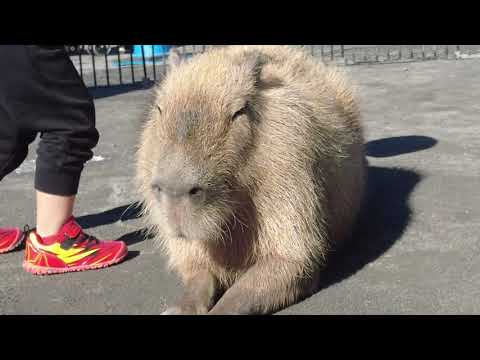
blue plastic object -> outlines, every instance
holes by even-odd
[[[145,58],[149,58],[168,55],[169,51],[170,51],[171,47],[170,45],[134,45],[133,52],[133,57],[136,58],[142,58],[142,48],[143,46],[144,54]]]

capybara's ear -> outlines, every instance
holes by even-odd
[[[266,69],[266,65],[270,64],[271,59],[268,55],[259,51],[255,49],[256,50],[251,50],[245,53],[245,57],[243,63],[247,71],[253,79],[254,85],[257,90],[280,87],[284,84],[281,79],[280,79],[268,69]]]
[[[168,64],[169,70],[170,70],[176,67],[181,64],[182,60],[182,59],[177,49],[173,48],[172,48],[169,53],[168,60]]]
[[[260,82],[263,66],[269,61],[266,55],[257,50],[252,50],[245,53],[244,65],[249,74],[251,75],[256,85]]]

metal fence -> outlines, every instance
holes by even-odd
[[[83,45],[77,46],[67,45],[72,61],[88,88],[107,87],[130,84],[147,83],[159,80],[165,75],[167,55],[155,56],[147,56],[153,53],[153,45],[146,45],[141,48],[141,55],[134,53],[132,45]],[[359,45],[291,45],[303,47],[314,56],[320,58],[326,63],[333,63],[343,66],[366,64],[376,64],[436,60],[440,59],[449,60],[476,58],[480,57],[480,45]],[[183,45],[176,47],[181,56],[189,57],[202,52],[215,45]]]

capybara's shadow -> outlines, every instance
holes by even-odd
[[[130,260],[140,255],[140,251],[135,251],[129,250],[127,255],[126,256],[123,261],[125,262]]]
[[[111,209],[100,213],[82,216],[81,216],[76,219],[78,223],[83,229],[87,229],[95,227],[102,226],[114,223],[118,221],[126,221],[136,219],[141,217],[141,205],[137,202],[135,202],[130,204]]]
[[[152,239],[153,237],[152,233],[148,232],[147,229],[140,229],[126,234],[118,239],[125,242],[127,246],[130,246],[139,242],[146,240]]]
[[[431,137],[421,136],[399,136],[371,141],[366,144],[366,152],[367,156],[380,158],[396,156],[428,149],[436,145],[437,141]]]
[[[136,219],[141,217],[141,206],[139,202],[135,202],[130,204],[111,209],[100,213],[82,216],[77,218],[77,221],[82,228],[86,229],[112,224],[119,221],[127,221]],[[124,241],[128,247],[129,246],[152,238],[153,236],[144,227],[137,230],[123,235],[117,240]]]
[[[396,168],[389,168],[369,166],[368,173],[367,191],[364,204],[357,223],[354,229],[352,238],[340,249],[330,257],[328,265],[322,275],[319,286],[319,290],[326,288],[351,276],[368,264],[384,254],[402,235],[411,219],[411,211],[408,202],[411,193],[422,178],[419,174],[411,170]]]
[[[380,257],[400,238],[410,222],[412,212],[408,202],[411,194],[416,186],[421,180],[421,175],[413,170],[394,167],[388,167],[368,166],[368,172],[367,189],[364,203],[351,239],[340,249],[331,256],[320,280],[318,291],[326,288],[351,276],[368,264]],[[367,156],[374,157],[385,157],[402,155],[430,148],[436,145],[437,140],[423,136],[404,136],[383,139],[372,141],[366,144]]]

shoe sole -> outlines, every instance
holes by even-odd
[[[78,272],[92,270],[96,270],[108,267],[117,264],[123,260],[124,260],[128,253],[128,249],[125,248],[124,252],[118,257],[108,262],[93,265],[89,265],[79,266],[67,268],[48,268],[40,266],[34,265],[26,261],[23,262],[23,267],[26,271],[35,275],[52,275],[65,273],[72,272]]]
[[[0,254],[3,254],[14,250],[20,246],[25,240],[26,238],[26,234],[23,232],[22,232],[19,240],[11,246],[12,247],[6,249],[0,250]]]

